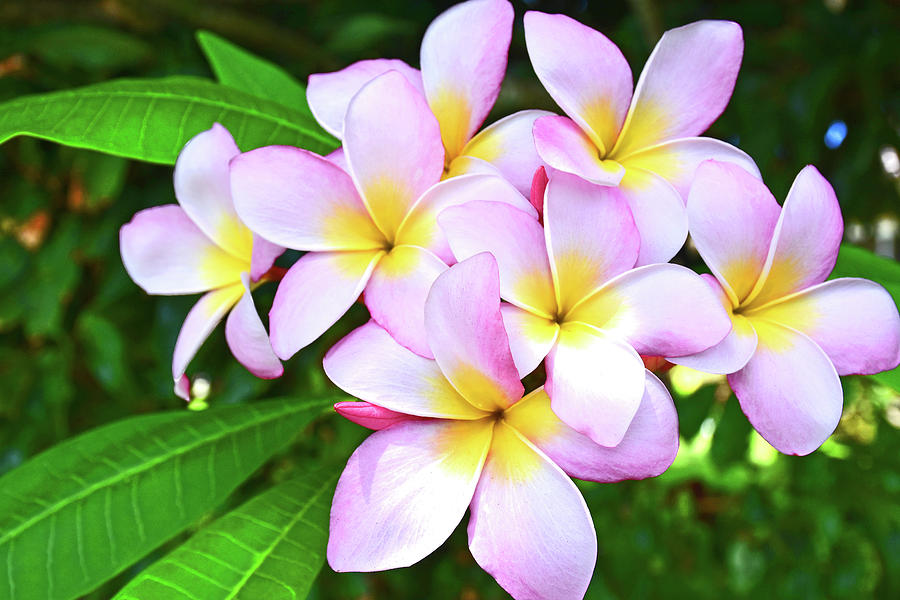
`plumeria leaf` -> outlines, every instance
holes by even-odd
[[[196,533],[185,543],[141,573],[116,595],[114,600],[197,600],[225,600],[239,597],[254,598],[305,598],[324,561],[328,532],[329,510],[338,472],[332,469],[311,469],[307,474],[280,484],[257,496]]]
[[[831,278],[846,277],[862,277],[876,282],[885,287],[900,309],[900,265],[897,261],[882,257],[862,248],[846,244],[842,244]],[[900,367],[895,369],[869,376],[873,379],[884,385],[900,392]]]
[[[307,103],[305,86],[278,66],[251,53],[246,50],[211,32],[202,30],[195,33],[198,43],[216,78],[222,84],[243,91],[259,98],[272,100],[297,111],[312,119],[312,114]]]
[[[201,78],[187,77],[171,77],[158,79],[121,79],[75,89],[22,97],[0,104],[0,144],[20,134],[50,140],[64,145],[89,149],[149,162],[173,164],[179,152],[190,138],[218,122],[231,131],[242,150],[273,144],[297,145],[315,152],[326,153],[337,147],[337,142],[321,130],[309,114]]]
[[[17,599],[40,598],[50,600],[76,598],[90,591],[177,534],[221,503],[238,485],[298,434],[301,428],[333,403],[335,398],[311,400],[283,399],[199,412],[176,411],[129,418],[88,432],[54,447],[0,478],[0,564],[7,566],[0,580],[0,598]]]

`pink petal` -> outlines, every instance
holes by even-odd
[[[621,442],[613,448],[601,446],[569,427],[552,412],[549,398],[543,390],[536,390],[506,413],[505,420],[545,453],[568,474],[579,479],[603,482],[642,479],[659,475],[669,467],[675,458],[679,445],[678,420],[673,401],[667,389],[655,375],[646,370],[645,375],[646,386],[640,405]]]
[[[309,75],[307,91],[307,100],[314,116],[323,128],[338,139],[343,138],[344,118],[351,100],[364,85],[379,75],[392,70],[399,72],[417,89],[424,94],[421,75],[418,70],[411,67],[401,60],[393,59],[373,59],[359,61],[339,71]]]
[[[219,246],[239,259],[249,259],[252,242],[251,233],[239,218],[234,208],[230,190],[229,161],[240,152],[231,135],[224,127],[217,123],[210,129],[200,133],[189,140],[178,156],[174,170],[174,186],[176,198],[185,212],[204,233]]]
[[[428,249],[450,265],[456,260],[444,233],[438,225],[438,216],[447,208],[468,203],[474,200],[487,200],[510,205],[535,217],[536,213],[529,203],[509,182],[495,174],[468,174],[453,177],[437,184],[424,193],[412,209],[398,232],[397,243],[415,245]],[[464,159],[456,159],[455,163]]]
[[[563,471],[512,428],[501,421],[495,428],[494,439],[471,505],[471,516],[468,527],[469,546],[475,561],[515,598],[535,600],[581,600],[590,581],[596,560],[597,542],[591,516],[579,491]]]
[[[175,380],[174,391],[175,394],[187,402],[191,402],[191,384],[190,379],[185,375],[183,374]]]
[[[701,164],[690,192],[687,206],[692,238],[699,253],[725,290],[734,307],[746,299],[755,286],[764,266],[780,211],[780,207],[766,186],[758,179],[736,165],[714,161],[708,161]]]
[[[567,117],[552,115],[539,118],[535,122],[533,131],[535,147],[540,158],[551,167],[563,172],[574,174],[593,183],[604,185],[618,185],[625,173],[625,169],[618,162],[600,159],[596,145],[577,124]]]
[[[781,215],[775,228],[765,265],[756,288],[747,299],[748,307],[755,307],[824,281],[834,267],[843,233],[843,222],[838,201],[832,187],[813,165],[808,165],[797,175],[785,201]]]
[[[285,248],[272,243],[268,241],[256,234],[253,234],[253,244],[250,275],[253,282],[258,281],[273,265],[276,259],[284,252]]]
[[[400,224],[414,203],[427,189],[440,180],[444,165],[444,154],[437,121],[419,91],[397,72],[391,71],[376,78],[364,86],[351,101],[346,114],[343,145],[350,172],[357,187],[376,224],[389,240],[393,241]]]
[[[337,166],[320,156],[302,149],[284,146],[267,146],[240,155],[231,162],[231,184],[236,209],[243,220],[251,229],[271,242],[286,247],[305,251],[362,250],[381,248],[386,243],[356,191],[349,175]]]
[[[636,265],[643,265],[667,262],[674,257],[684,244],[688,233],[688,218],[683,199],[674,187],[661,177],[653,173],[636,168],[630,167],[626,171],[619,187],[628,204],[640,235],[640,249]]]
[[[522,398],[523,390],[510,351],[500,312],[498,265],[490,254],[482,253],[457,264],[438,277],[434,283],[425,305],[425,324],[430,347],[441,370],[461,395],[474,405],[488,411],[505,408]]]
[[[279,285],[269,314],[270,324],[270,339],[276,355],[284,361],[315,340],[340,318],[359,297],[366,285],[372,272],[384,253],[376,251],[359,251],[355,252],[311,252],[303,256],[289,269]]]
[[[738,166],[757,178],[761,178],[758,168],[752,158],[741,150],[725,142],[713,138],[703,137],[689,137],[675,139],[652,146],[631,154],[623,162],[626,168],[638,168],[651,172],[664,178],[678,191],[682,198],[686,200],[698,166],[705,160],[714,160],[733,164]]]
[[[336,403],[334,407],[336,412],[351,422],[376,431],[387,428],[398,423],[418,419],[409,415],[389,410],[364,401],[346,401]]]
[[[271,379],[279,377],[283,374],[283,366],[273,351],[265,328],[256,310],[249,286],[249,276],[245,273],[242,277],[242,282],[244,289],[243,294],[228,316],[225,329],[226,340],[232,353],[239,362],[252,373],[258,377],[265,379]]]
[[[491,422],[422,420],[402,423],[372,434],[351,456],[338,482],[332,505],[327,552],[328,563],[336,572],[359,571],[369,572],[409,566],[430,554],[444,542],[462,518],[473,496],[491,440]]]
[[[743,39],[740,25],[729,21],[699,21],[665,32],[647,62],[637,84],[625,124],[613,151],[614,156],[623,158],[634,152],[655,144],[673,139],[700,135],[722,113],[731,96],[743,54]]]
[[[854,278],[841,278],[816,285],[759,310],[746,313],[751,319],[764,318],[798,330],[807,335],[828,355],[839,375],[872,374],[896,368],[900,349],[900,319],[894,300],[882,286],[869,280]]]
[[[536,74],[553,99],[580,127],[591,139],[603,155],[611,150],[624,121],[632,93],[632,74],[627,62],[617,47],[602,34],[564,15],[554,15],[531,11],[525,14],[524,21],[526,42],[529,56]]]
[[[556,342],[559,332],[559,325],[554,321],[504,302],[501,306],[501,312],[508,337],[512,356],[520,377],[523,378],[534,371],[549,353]]]
[[[220,248],[207,237],[178,205],[164,205],[140,211],[120,229],[120,250],[124,266],[130,277],[147,293],[168,295],[197,293],[238,282],[241,273],[249,268],[249,262],[240,260]]]
[[[704,274],[700,276],[709,285],[732,320],[732,330],[721,342],[701,352],[685,356],[667,358],[670,362],[709,373],[720,374],[729,374],[739,370],[748,362],[756,350],[757,342],[757,334],[751,323],[745,316],[732,314],[732,303],[722,286],[714,276],[709,274]]]
[[[475,174],[482,174],[493,175],[501,178],[503,177],[499,170],[492,164],[482,159],[471,156],[461,155],[452,160],[445,171],[442,182],[462,175]]]
[[[190,310],[179,332],[176,342],[173,355],[172,372],[174,380],[178,382],[184,374],[187,366],[212,331],[225,315],[240,299],[244,292],[244,286],[238,282],[206,293]]]
[[[640,239],[629,207],[621,191],[614,187],[595,186],[573,175],[557,173],[551,177],[547,188],[544,215],[544,231],[559,304],[559,315],[565,315],[577,303],[612,278],[633,267],[639,254]]]
[[[439,258],[427,250],[414,246],[396,246],[380,260],[365,289],[365,302],[373,319],[383,327],[402,345],[427,358],[433,357],[425,335],[424,308],[428,293],[435,280],[448,266]]]
[[[506,69],[514,15],[513,7],[505,0],[471,0],[453,6],[437,17],[429,26],[422,41],[420,57],[424,87],[429,105],[438,119],[443,142],[449,159],[455,158],[478,129],[490,111],[499,93]]]
[[[343,148],[344,147],[339,147],[324,157],[324,158],[333,164],[339,167],[346,172],[349,168]]]
[[[533,135],[533,127],[536,120],[551,113],[539,110],[523,110],[498,120],[480,132],[468,142],[462,151],[462,155],[483,160],[495,166],[503,176],[524,195],[528,195],[533,174],[543,163],[536,150]]]
[[[840,380],[829,358],[818,345],[802,333],[773,323],[754,320],[753,324],[759,336],[759,343],[755,354],[743,369],[728,376],[728,381],[740,402],[741,407],[753,426],[773,447],[786,454],[806,455],[818,448],[832,433],[840,420],[843,398]]]
[[[373,320],[349,334],[328,351],[323,363],[326,374],[336,385],[349,394],[385,409],[415,416],[470,420],[485,417],[486,413],[469,404],[444,377],[436,362],[422,357],[402,346]]]
[[[549,182],[549,178],[544,167],[541,167],[534,172],[531,184],[529,200],[537,211],[539,216],[539,220],[543,223],[543,207],[546,188]]]
[[[556,314],[556,302],[543,231],[539,223],[530,215],[508,204],[477,200],[443,210],[438,220],[457,259],[464,260],[483,252],[490,252],[495,258],[499,267],[501,297],[518,306],[552,319]]]
[[[612,280],[572,311],[569,319],[587,323],[627,341],[642,355],[663,356],[682,356],[702,351],[722,341],[731,329],[731,319],[714,292],[696,273],[682,266],[671,264],[658,264],[641,267],[627,272]]]
[[[561,329],[557,343],[547,358],[547,391],[552,400],[552,411],[571,428],[603,446],[615,446],[621,442],[641,402],[645,387],[645,369],[639,354],[626,343],[602,331],[581,324],[567,324]]]

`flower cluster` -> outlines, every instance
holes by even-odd
[[[332,382],[361,401],[336,404],[337,413],[375,431],[352,455],[338,483],[332,507],[328,562],[337,571],[372,571],[411,565],[437,549],[470,509],[469,544],[474,559],[517,599],[581,599],[591,578],[598,550],[587,506],[570,478],[606,482],[657,476],[672,463],[678,448],[678,424],[672,397],[642,359],[652,356],[712,373],[724,374],[758,433],[783,453],[808,454],[834,431],[843,408],[839,375],[879,373],[900,363],[900,318],[891,297],[878,285],[862,279],[825,280],[834,265],[843,230],[839,206],[830,185],[812,165],[801,170],[782,208],[770,195],[752,159],[734,146],[699,135],[720,115],[732,94],[743,51],[742,31],[735,22],[703,21],[669,31],[662,37],[633,88],[631,70],[618,48],[604,35],[562,15],[528,12],[523,20],[528,51],[535,73],[566,116],[528,109],[480,130],[503,81],[515,14],[507,0],[468,0],[437,17],[424,36],[419,71],[398,60],[369,60],[309,78],[308,99],[315,118],[343,144],[327,157],[294,147],[271,146],[240,153],[229,133],[218,124],[187,143],[174,169],[176,204],[141,211],[121,231],[121,256],[130,276],[150,294],[206,293],[187,316],[174,350],[173,376],[183,395],[185,368],[202,342],[227,313],[226,339],[237,360],[259,377],[278,377],[284,361],[322,335],[362,296],[372,319],[335,345],[323,361]],[[712,275],[701,275],[669,262],[682,247],[689,233]],[[278,282],[267,333],[252,301],[252,289],[268,281]],[[272,265],[286,247],[305,253],[286,271]],[[520,381],[544,365],[545,385],[529,392]]]

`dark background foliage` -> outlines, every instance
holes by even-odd
[[[862,378],[845,378],[845,416],[835,436],[813,455],[803,458],[779,456],[753,433],[732,397],[716,380],[697,387],[674,373],[684,443],[677,462],[665,475],[652,481],[580,485],[594,515],[601,550],[589,598],[703,598],[769,596],[780,598],[900,598],[900,406],[896,393]],[[66,437],[129,415],[181,407],[172,392],[169,368],[174,338],[194,298],[148,298],[126,276],[118,252],[118,228],[141,208],[174,201],[170,169],[18,137],[0,150],[0,474]],[[532,73],[525,50],[520,16],[529,8],[566,13],[606,33],[621,47],[636,77],[662,31],[699,19],[727,17],[743,25],[746,51],[732,103],[709,133],[741,146],[755,158],[775,195],[782,200],[796,172],[813,162],[835,186],[855,241],[873,247],[878,232],[881,252],[892,253],[898,203],[898,180],[880,156],[900,146],[900,7],[897,2],[839,0],[625,1],[516,1],[517,18],[507,79],[490,121],[525,107],[555,108]],[[450,2],[233,0],[6,0],[0,4],[0,100],[127,76],[211,75],[193,37],[197,29],[211,30],[278,64],[303,81],[309,73],[334,70],[361,58],[398,57],[417,65],[418,44],[427,25]],[[502,598],[506,595],[469,557],[462,526],[438,552],[412,568],[380,574],[333,574],[325,567],[312,599]],[[331,388],[319,366],[324,350],[367,316],[359,306],[318,342],[290,361],[284,378],[270,383],[253,378],[229,357],[220,327],[189,369],[211,381],[210,404],[244,403],[259,397],[323,392]],[[291,472],[299,456],[341,462],[365,433],[334,417],[311,427],[296,445],[238,491],[231,506]],[[165,548],[89,597],[106,598]],[[834,149],[825,144],[826,133],[836,120],[846,124],[846,138]],[[270,285],[259,290],[263,309],[274,292]],[[686,250],[679,260],[696,266],[696,257]]]

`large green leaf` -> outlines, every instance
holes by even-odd
[[[182,147],[191,137],[219,122],[231,131],[242,151],[271,144],[295,145],[319,153],[329,152],[338,146],[337,142],[320,128],[310,115],[226,86],[200,78],[186,77],[171,77],[159,79],[122,79],[75,89],[17,98],[0,105],[0,143],[18,135],[27,135],[63,144],[156,163],[173,164]]]
[[[261,494],[201,530],[171,553],[142,572],[115,596],[115,600],[227,600],[239,598],[250,600],[263,598],[272,600],[305,598],[324,561],[330,503],[337,476],[337,472],[318,470],[281,484]]]
[[[54,447],[0,478],[0,565],[5,565],[4,575],[0,575],[0,598],[7,600],[47,600],[75,598],[99,585],[190,525],[229,495],[237,486],[294,437],[300,429],[334,400],[285,399],[197,412],[177,411],[130,418],[88,432]]]
[[[842,244],[835,268],[831,277],[862,277],[875,281],[884,286],[892,296],[896,304],[900,307],[900,264],[896,261],[879,256],[867,250],[846,244]],[[870,376],[880,383],[900,391],[900,368],[878,374]]]
[[[294,78],[278,66],[257,56],[211,32],[201,30],[196,33],[197,40],[217,79],[221,83],[261,98],[269,99],[304,113],[311,118],[311,113],[308,106],[305,87]]]

